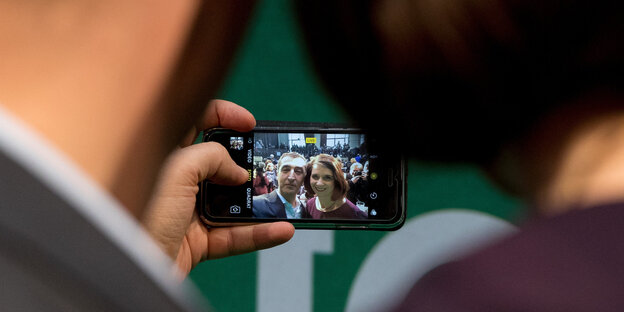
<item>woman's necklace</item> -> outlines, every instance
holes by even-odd
[[[345,200],[344,198],[341,200],[332,201],[332,203],[327,207],[322,207],[321,203],[318,196],[317,195],[316,202],[316,209],[322,212],[329,212],[333,211],[337,209],[343,204],[344,204]],[[338,205],[336,204],[339,203]]]

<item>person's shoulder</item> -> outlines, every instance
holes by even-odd
[[[255,205],[262,202],[269,202],[274,201],[279,198],[278,197],[277,194],[277,190],[272,191],[272,192],[256,196],[253,196],[253,201],[254,205]]]
[[[282,204],[275,190],[269,193],[253,197],[253,206],[252,210],[254,217],[267,218],[276,217],[274,210],[277,204]]]
[[[355,204],[348,199],[346,199],[344,206],[351,210],[351,211],[355,217],[363,219],[368,217],[367,213],[366,213],[358,208]]]
[[[356,205],[351,201],[348,198],[347,200],[346,198],[345,203],[344,205],[349,206],[347,207],[358,209]]]
[[[355,204],[348,199],[346,199],[345,204],[344,203],[343,207],[347,207],[353,211],[353,212],[357,214],[358,212],[362,212]]]
[[[530,311],[541,311],[548,307],[555,307],[559,310],[569,310],[590,311],[599,306],[601,311],[624,311],[624,299],[620,296],[624,288],[624,276],[617,274],[624,260],[624,248],[619,247],[624,233],[624,204],[617,204],[610,207],[591,208],[585,211],[576,211],[552,218],[538,220],[527,225],[518,233],[490,245],[461,260],[442,265],[426,274],[413,288],[399,310],[457,310],[467,306],[483,308],[496,302],[501,310]]]
[[[253,200],[254,204],[257,202],[263,201],[267,200],[267,198],[272,192],[271,193],[267,193],[259,195],[253,196]]]
[[[307,209],[314,208],[315,208],[316,195],[311,198],[306,200],[306,207]]]

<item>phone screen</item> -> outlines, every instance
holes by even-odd
[[[362,132],[356,129],[318,129],[314,131],[291,129],[267,130],[259,129],[248,133],[242,133],[226,130],[214,130],[206,134],[204,141],[217,141],[227,148],[232,158],[249,173],[248,180],[241,186],[223,186],[207,182],[203,184],[201,215],[211,222],[259,222],[283,220],[298,224],[302,227],[322,228],[326,224],[330,229],[336,225],[365,227],[374,224],[381,225],[377,228],[396,226],[404,217],[404,167],[400,156],[377,150],[375,143]]]

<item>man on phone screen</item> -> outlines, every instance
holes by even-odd
[[[295,152],[285,153],[280,157],[278,163],[278,188],[270,193],[253,197],[253,205],[252,212],[254,217],[259,218],[284,218],[295,219],[301,217],[301,203],[297,196],[301,188],[305,174],[306,159],[301,155]]]

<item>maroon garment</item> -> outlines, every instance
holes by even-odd
[[[624,311],[624,203],[620,203],[573,211],[564,215],[534,222],[515,235],[462,260],[443,265],[428,273],[415,285],[397,311],[604,311]]]
[[[337,209],[329,212],[322,212],[316,209],[316,196],[307,201],[306,207],[307,215],[302,213],[302,216],[309,217],[316,219],[367,219],[367,214],[359,209],[357,206],[347,199],[343,205]]]

